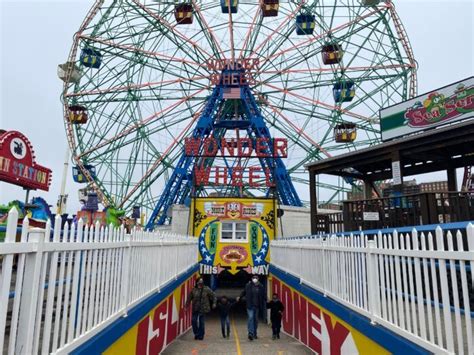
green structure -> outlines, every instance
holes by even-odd
[[[207,101],[224,64],[243,66],[252,91],[273,137],[288,138],[289,156],[284,162],[302,200],[307,200],[308,178],[304,170],[305,164],[379,142],[380,136],[378,113],[381,108],[411,98],[416,92],[416,65],[407,36],[391,2],[381,2],[374,6],[355,0],[335,1],[281,2],[270,9],[263,9],[254,1],[242,1],[224,12],[219,1],[188,1],[176,2],[127,0],[123,1],[97,1],[77,32],[67,62],[60,66],[59,74],[64,83],[63,97],[66,131],[76,167],[105,204],[130,212],[134,205],[141,205],[148,215],[153,210],[183,150],[184,138],[188,136]],[[326,190],[326,201],[338,200],[348,186],[341,180],[335,182],[319,180],[319,188]],[[245,186],[244,194],[258,196],[259,191]],[[239,106],[237,101],[231,108],[238,116]],[[341,127],[351,127],[348,134],[340,133]]]

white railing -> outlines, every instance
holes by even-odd
[[[128,310],[197,263],[197,247],[195,238],[168,234],[136,231],[126,235],[124,228],[83,227],[81,219],[78,224],[66,225],[61,231],[61,217],[57,217],[53,231],[48,221],[45,229],[29,228],[28,218],[23,221],[20,241],[16,241],[18,213],[13,208],[9,213],[5,240],[0,246],[0,349],[3,354],[40,354],[56,353],[65,354],[92,337],[115,320],[126,315]]]
[[[362,233],[355,235],[330,236],[326,238],[310,237],[288,240],[278,240],[271,243],[273,265],[299,278],[301,282],[321,292],[325,295],[370,318],[371,322],[379,324],[435,353],[466,354],[474,354],[473,337],[473,329],[474,277],[474,226],[469,224],[466,229],[451,232],[438,227],[432,232],[418,232],[414,229],[408,233],[398,233],[394,231],[385,234],[381,231],[370,240]]]

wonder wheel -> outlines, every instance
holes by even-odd
[[[304,164],[379,142],[379,109],[411,97],[416,93],[416,65],[409,41],[392,3],[373,0],[353,0],[285,1],[271,0],[171,1],[119,0],[113,1],[96,1],[76,34],[67,62],[59,67],[59,75],[64,81],[63,98],[66,130],[75,166],[75,178],[96,190],[103,203],[130,211],[134,205],[142,205],[155,224],[165,223],[163,216],[170,204],[186,202],[191,190],[181,183],[189,176],[188,167],[183,161],[184,138],[195,135],[205,110],[224,115],[226,110],[244,118],[246,110],[239,102],[245,100],[230,87],[223,88],[224,92],[216,93],[220,75],[232,65],[245,71],[246,103],[255,104],[269,136],[288,139],[288,157],[283,160],[290,180],[286,182],[294,196],[286,200],[279,194],[282,203],[301,205],[307,197],[307,175]],[[328,179],[319,181],[319,188],[324,188],[323,196],[328,200],[340,198],[345,184]],[[244,126],[230,125],[231,135],[252,135]],[[240,187],[240,193],[258,195],[260,188]],[[209,107],[214,94],[220,96],[221,102]],[[214,186],[214,191],[221,194],[225,187]],[[184,179],[176,180],[176,174],[182,174]]]

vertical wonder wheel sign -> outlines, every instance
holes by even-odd
[[[194,199],[191,208],[192,212],[191,216],[190,233],[199,238],[199,248],[198,257],[201,274],[218,274],[225,270],[235,274],[242,270],[250,274],[268,274],[268,267],[270,260],[269,245],[276,232],[276,203],[274,199],[256,198],[225,198],[207,197]]]

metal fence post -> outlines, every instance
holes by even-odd
[[[323,292],[324,297],[327,297],[327,277],[328,273],[327,272],[328,264],[328,260],[326,256],[326,247],[327,239],[323,239],[322,243],[323,264],[322,262],[323,270],[323,278],[322,282]]]
[[[376,243],[375,240],[368,240],[367,256],[368,260],[367,275],[368,301],[369,311],[371,315],[371,323],[374,324],[376,323],[376,318],[380,316],[380,305],[378,295],[379,286],[377,268],[377,254],[373,253],[373,251],[376,247]]]
[[[128,314],[128,310],[130,287],[130,270],[132,250],[132,234],[124,234],[124,240],[127,241],[127,247],[125,248],[125,252],[122,277],[122,292],[121,296],[123,308],[123,315],[125,318]],[[121,233],[124,233],[123,226],[121,229]]]
[[[177,280],[179,272],[179,256],[180,258],[179,251],[179,243],[176,234],[173,234],[173,237],[175,245],[174,244],[176,258],[175,263],[175,280]]]
[[[45,234],[44,229],[34,228],[29,232],[28,239],[28,243],[37,243],[37,251],[26,255],[25,261],[23,285],[22,284],[21,305],[19,314],[18,335],[15,353],[28,355],[33,353],[33,342],[35,338],[34,334],[41,329],[35,329],[38,297],[39,292],[43,292],[43,285],[39,284],[42,269],[43,245]],[[44,306],[41,303],[40,307]]]

